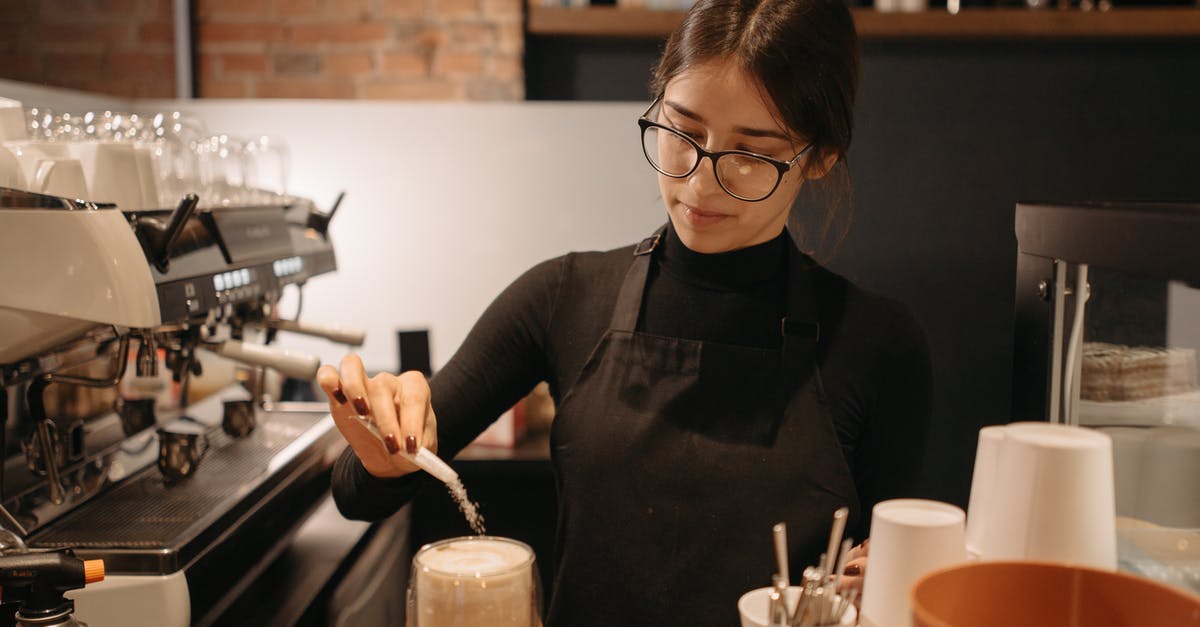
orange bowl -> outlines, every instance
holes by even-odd
[[[1027,562],[982,562],[959,565],[930,573],[918,580],[910,592],[914,627],[1200,627],[1200,596],[1144,578],[1122,573],[1055,563]]]

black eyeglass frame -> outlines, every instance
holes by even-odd
[[[638,118],[638,124],[641,130],[641,141],[644,155],[652,167],[661,174],[670,178],[681,179],[691,176],[706,156],[712,163],[714,178],[723,191],[736,199],[746,202],[760,202],[766,200],[776,191],[784,175],[815,145],[810,142],[789,161],[784,161],[756,153],[742,150],[708,151],[691,138],[679,131],[663,124],[651,120],[646,116],[662,101],[662,96],[658,96]],[[777,169],[778,174],[774,186],[763,196],[756,198],[744,197],[734,193],[725,186],[717,169],[717,159],[730,154],[751,157],[770,163]],[[663,171],[646,151],[645,132],[651,128],[660,129],[681,138],[691,145],[696,152],[697,156],[695,163],[686,173],[676,175]]]

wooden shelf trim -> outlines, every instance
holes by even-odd
[[[1200,8],[1184,6],[1118,9],[1103,12],[1053,9],[1037,10],[1015,8],[968,8],[955,15],[939,10],[917,13],[883,13],[870,9],[853,9],[860,37],[864,39],[1124,39],[1147,38],[1200,38]],[[683,16],[683,12],[598,6],[583,8],[532,6],[528,7],[527,31],[532,35],[547,35],[605,37],[663,37],[673,30]]]

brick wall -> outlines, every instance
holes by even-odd
[[[23,81],[128,97],[172,97],[175,89],[171,0],[0,0],[0,77]]]
[[[195,0],[198,98],[322,98],[428,100],[520,100],[524,97],[522,0]],[[0,77],[127,96],[171,97],[174,92],[171,0],[0,0]]]

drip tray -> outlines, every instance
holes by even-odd
[[[210,448],[192,477],[168,485],[154,464],[40,531],[29,542],[30,547],[47,549],[71,547],[83,558],[104,558],[107,572],[131,574],[168,574],[184,568],[258,509],[288,494],[290,485],[328,469],[331,456],[326,449],[343,446],[331,420],[325,412],[259,412],[257,429],[244,439],[234,439],[218,428],[209,429]]]

